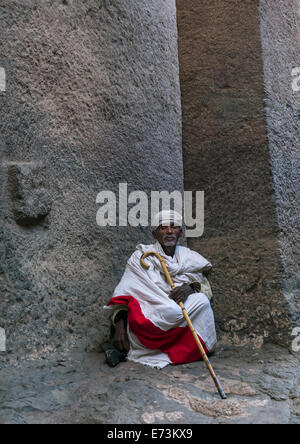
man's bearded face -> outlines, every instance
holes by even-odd
[[[159,226],[153,233],[154,238],[159,241],[160,244],[165,247],[172,247],[176,246],[179,238],[182,232],[182,230],[180,226],[175,226],[174,223],[170,223],[170,225],[166,226]]]

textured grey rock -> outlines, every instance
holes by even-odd
[[[284,3],[279,0],[261,0],[260,5],[261,27],[266,98],[266,108],[271,161],[277,210],[277,218],[279,226],[279,241],[281,257],[284,269],[283,284],[283,292],[293,314],[293,322],[300,327],[300,234],[299,230],[300,222],[300,132],[299,120],[300,100],[300,92],[294,90],[293,83],[295,79],[292,75],[293,68],[300,67],[300,59],[299,55],[300,43],[299,39],[300,5],[299,0],[290,0]]]
[[[296,116],[289,120],[296,107],[287,107],[291,93],[284,89],[290,64],[299,65],[293,27],[298,21],[298,2],[262,1],[263,38],[265,47],[264,56],[268,72],[266,82],[267,93],[271,87],[271,96],[268,100],[269,113],[277,117],[272,120],[273,134],[277,134],[276,144],[277,164],[270,153],[264,104],[265,98],[261,33],[258,1],[196,1],[177,0],[178,14],[181,82],[183,110],[183,137],[185,189],[205,191],[205,232],[202,238],[189,240],[189,246],[210,259],[216,269],[211,279],[215,300],[215,310],[220,339],[225,344],[261,346],[265,342],[276,341],[290,346],[293,321],[299,317],[299,308],[295,301],[299,280],[299,193],[297,189],[299,185],[299,127]],[[282,85],[278,73],[285,73]],[[280,238],[282,246],[281,251],[277,245]]]
[[[8,188],[10,192],[9,198],[12,204],[13,217],[18,224],[25,226],[29,226],[36,225],[43,222],[46,216],[50,213],[52,205],[52,201],[49,190],[47,192],[47,181],[45,176],[46,168],[38,165],[26,164],[8,165]]]
[[[220,399],[213,382],[203,362],[177,366],[169,366],[162,370],[153,369],[129,362],[123,363],[113,369],[104,364],[104,356],[94,353],[84,353],[80,350],[73,350],[70,354],[44,356],[45,359],[28,360],[0,369],[0,379],[6,383],[0,385],[0,422],[7,424],[17,423],[32,424],[74,424],[78,423],[91,424],[266,424],[299,424],[299,396],[294,396],[299,376],[299,361],[284,350],[276,347],[264,348],[259,354],[250,349],[238,350],[221,350],[210,360],[216,371],[228,396],[226,401]],[[289,379],[278,376],[286,367],[295,376]],[[273,374],[271,384],[265,384],[265,377],[269,373]]]
[[[174,1],[134,0],[129,3],[125,0],[49,1],[28,0],[24,2],[3,0],[0,9],[0,65],[6,69],[7,89],[0,93],[1,222],[0,227],[0,325],[6,329],[8,353],[3,358],[28,352],[33,353],[74,343],[84,337],[88,348],[97,346],[107,330],[107,323],[102,314],[102,307],[109,298],[122,273],[126,261],[138,242],[150,242],[150,229],[98,227],[96,223],[96,195],[103,190],[118,191],[119,182],[128,182],[128,190],[169,190],[182,189],[181,113],[178,66],[176,14]]]

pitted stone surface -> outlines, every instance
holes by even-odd
[[[47,179],[47,172],[45,167],[41,165],[29,164],[12,164],[8,168],[8,186],[10,194],[10,198],[12,205],[12,211],[14,220],[19,224],[25,226],[33,226],[43,222],[46,217],[50,212],[52,207],[52,201],[49,186],[49,178]]]
[[[107,331],[107,322],[103,316],[102,307],[109,299],[123,272],[126,261],[139,242],[151,242],[151,229],[100,227],[96,224],[97,194],[105,189],[118,193],[119,183],[128,183],[128,193],[135,190],[145,191],[182,189],[181,111],[178,63],[176,15],[174,0],[132,0],[45,1],[29,0],[25,2],[2,0],[0,7],[0,65],[6,71],[6,91],[0,94],[0,325],[6,329],[8,353],[15,355],[59,348],[85,338],[88,348],[96,345]]]
[[[203,362],[174,366],[169,366],[162,370],[153,369],[129,362],[122,363],[113,369],[109,368],[104,362],[104,354],[92,353],[84,353],[74,350],[67,354],[45,355],[39,358],[2,366],[0,370],[1,383],[0,388],[0,422],[6,424],[17,423],[32,424],[73,424],[77,423],[90,424],[260,424],[300,424],[299,395],[300,360],[296,356],[292,356],[283,349],[269,346],[261,351],[254,353],[251,349],[245,350],[220,348],[215,356],[210,359],[228,397],[227,401],[221,400]]]
[[[277,209],[277,215],[279,227],[279,241],[281,256],[284,268],[283,285],[284,295],[289,303],[295,325],[300,326],[300,236],[299,232],[300,220],[300,127],[299,123],[300,111],[300,91],[294,91],[292,73],[295,67],[300,67],[299,51],[300,47],[299,31],[300,17],[300,0],[290,0],[286,4],[279,0],[261,0],[260,5],[261,29],[264,69],[265,97],[270,153]]]
[[[299,26],[299,0],[292,0],[287,8],[286,2],[221,0],[177,0],[178,14],[180,70],[183,112],[183,147],[185,190],[205,190],[205,230],[203,238],[189,239],[189,246],[210,259],[216,270],[210,279],[215,297],[216,320],[223,343],[261,347],[264,342],[276,341],[290,347],[292,327],[299,317],[299,308],[295,300],[299,285],[299,210],[299,127],[297,123],[296,100],[288,89],[288,68],[299,65],[296,32]],[[271,139],[269,139],[265,109],[265,86],[268,94],[267,101]],[[263,42],[265,49],[262,55],[261,19],[263,23]],[[279,238],[283,246],[279,250]],[[264,84],[264,62],[266,75]]]
[[[203,365],[198,363],[157,371],[126,362],[113,370],[105,366],[103,355],[82,352],[96,349],[108,329],[102,308],[121,276],[127,259],[137,243],[151,241],[149,229],[102,229],[96,225],[96,195],[101,190],[118,191],[119,182],[127,182],[130,190],[165,190],[182,189],[181,121],[175,2],[151,0],[25,1],[3,0],[0,7],[0,64],[6,75],[5,91],[0,93],[0,319],[7,336],[7,352],[0,355],[0,423],[299,423],[299,359],[282,349],[264,349],[264,343],[274,341],[291,344],[290,326],[299,320],[297,270],[299,253],[297,233],[297,174],[298,112],[294,100],[285,103],[285,92],[280,95],[272,82],[278,73],[266,63],[269,133],[273,156],[271,169],[264,111],[264,92],[258,7],[257,1],[218,1],[178,1],[179,28],[181,35],[181,68],[185,157],[185,189],[206,191],[206,231],[203,240],[191,241],[190,245],[212,261],[215,268],[211,281],[215,297],[215,310],[221,349],[212,361],[229,396],[228,403],[221,403]],[[276,25],[282,2],[266,2],[261,17],[276,39]],[[284,132],[279,134],[278,127],[284,109]],[[272,53],[265,38],[267,58]],[[277,149],[286,145],[284,155]]]

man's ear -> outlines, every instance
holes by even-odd
[[[156,230],[154,230],[153,229],[152,234],[155,239],[157,239],[156,232]]]

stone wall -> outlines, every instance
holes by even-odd
[[[221,342],[239,345],[250,344],[259,347],[266,341],[276,341],[282,343],[291,343],[291,312],[283,293],[283,268],[278,245],[279,233],[274,186],[267,135],[264,102],[265,97],[258,1],[209,0],[177,0],[179,35],[180,68],[183,114],[183,137],[185,190],[205,190],[205,232],[202,238],[190,239],[189,246],[197,250],[210,259],[216,268],[211,278],[215,297],[215,313]],[[274,22],[274,36],[268,35],[269,39],[275,38],[277,30]],[[286,176],[282,181],[282,186],[289,180]],[[291,144],[296,141],[293,133]]]
[[[0,93],[1,194],[0,256],[0,326],[6,328],[8,357],[58,348],[86,337],[91,344],[102,338],[107,324],[102,316],[102,307],[109,298],[122,273],[126,261],[138,242],[147,242],[151,239],[149,229],[115,228],[102,228],[96,225],[96,197],[100,190],[117,191],[119,182],[127,182],[129,190],[181,189],[182,185],[181,113],[178,67],[176,12],[174,0],[85,0],[2,0],[0,7],[0,66],[5,68],[7,81],[6,91]]]
[[[8,356],[57,348],[85,338],[93,347],[108,328],[101,309],[121,276],[126,260],[138,242],[151,241],[149,229],[101,228],[96,225],[96,195],[102,190],[118,191],[118,183],[127,182],[129,190],[182,189],[181,114],[175,0],[86,0],[24,0],[3,0],[0,6],[0,66],[6,73],[6,91],[0,91],[0,219],[0,327],[6,328]],[[205,190],[205,234],[201,239],[189,239],[189,245],[211,260],[215,269],[211,279],[215,297],[215,313],[221,342],[235,345],[251,344],[258,347],[265,341],[290,342],[291,327],[299,323],[299,95],[291,89],[291,70],[300,65],[298,46],[299,0],[262,0],[237,2],[233,0],[177,0],[182,95],[185,190]]]
[[[277,210],[277,217],[280,230],[279,237],[280,251],[284,270],[283,281],[284,296],[288,300],[295,325],[300,325],[300,215],[300,129],[299,121],[300,117],[300,88],[299,84],[300,60],[300,0],[277,0],[273,1],[261,0],[260,7],[262,41],[265,79],[266,106],[269,142]],[[295,76],[294,69],[299,67],[297,76]]]

